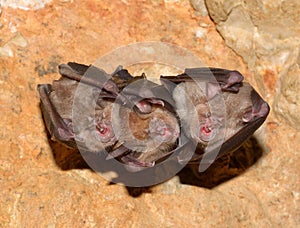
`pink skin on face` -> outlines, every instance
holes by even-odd
[[[166,123],[162,120],[157,118],[153,118],[150,122],[149,124],[150,136],[156,139],[157,141],[162,142],[166,142],[171,141],[172,137],[177,138],[179,133],[168,124]]]
[[[110,122],[105,121],[101,120],[97,125],[96,128],[100,137],[101,142],[106,143],[112,140],[115,136],[111,126]]]
[[[209,141],[215,136],[216,132],[216,127],[214,123],[210,118],[206,118],[205,121],[200,123],[199,132],[199,139],[203,141]]]

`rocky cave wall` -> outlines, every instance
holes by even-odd
[[[1,114],[0,129],[0,227],[72,227],[76,226],[95,227],[152,227],[156,226],[173,227],[283,227],[296,227],[300,225],[300,145],[300,101],[299,51],[300,33],[300,4],[298,0],[236,0],[196,0],[122,1],[68,0],[23,1],[1,0],[0,16],[0,108]],[[271,114],[252,140],[245,143],[235,159],[245,162],[240,166],[221,166],[222,162],[214,165],[197,180],[190,171],[182,172],[170,180],[154,187],[137,189],[112,184],[83,164],[78,153],[62,148],[59,144],[51,142],[46,133],[40,111],[36,85],[58,79],[57,64],[72,61],[87,64],[93,63],[100,56],[121,46],[143,41],[159,41],[172,43],[190,50],[209,66],[239,70],[271,106]],[[260,146],[254,148],[253,139]]]

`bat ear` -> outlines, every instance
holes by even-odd
[[[146,100],[140,100],[142,101],[138,101],[135,105],[135,106],[138,110],[140,112],[143,114],[147,114],[151,113],[152,109],[152,107],[150,103]]]
[[[160,99],[152,98],[148,98],[137,102],[135,105],[135,106],[138,110],[140,113],[145,114],[149,114],[152,110],[152,104],[157,104],[163,106],[165,105],[164,101]]]
[[[210,100],[216,96],[216,95],[221,93],[221,88],[218,84],[212,83],[207,83],[207,89],[206,93],[207,93],[206,95],[208,100]]]

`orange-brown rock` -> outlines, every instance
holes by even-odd
[[[3,5],[0,20],[0,110],[1,115],[0,128],[0,227],[185,227],[296,227],[300,225],[300,160],[299,151],[300,133],[292,125],[298,123],[297,116],[291,112],[287,119],[285,110],[293,111],[292,97],[298,92],[299,88],[293,88],[292,83],[296,78],[285,79],[280,74],[281,83],[276,81],[277,77],[265,80],[264,73],[270,66],[270,62],[275,61],[276,69],[285,69],[287,62],[294,61],[295,53],[290,51],[289,59],[282,48],[279,53],[273,60],[268,58],[276,51],[266,49],[258,65],[252,56],[259,56],[251,43],[246,43],[248,50],[234,51],[227,46],[209,17],[200,17],[188,0],[174,1],[135,1],[53,0],[40,9],[32,10],[16,9]],[[276,106],[281,117],[274,115],[273,110],[264,125],[252,139],[230,157],[219,160],[208,170],[198,176],[198,181],[191,170],[186,169],[170,180],[151,188],[127,188],[123,186],[111,184],[101,176],[89,169],[77,152],[63,148],[59,144],[49,141],[40,112],[38,94],[36,90],[37,84],[51,83],[53,79],[58,79],[57,64],[72,61],[87,64],[95,62],[101,56],[121,46],[143,41],[160,41],[172,43],[188,49],[201,59],[205,65],[238,70],[251,82],[272,106],[277,92],[283,91],[276,101],[282,104]],[[227,17],[227,12],[224,8],[217,19],[212,8],[224,4],[220,0],[218,4],[210,4],[208,11],[217,23]],[[259,26],[259,32],[272,31],[272,23],[283,22],[274,13],[274,20],[268,20],[266,26]],[[299,30],[292,29],[289,24],[285,24],[284,31],[287,40],[292,38],[289,34],[300,37]],[[281,8],[296,13],[290,18],[299,17],[299,5],[296,9],[286,4]],[[239,7],[235,6],[232,19],[239,20],[235,15],[244,15],[245,11],[239,12]],[[255,22],[263,23],[259,10],[255,16]],[[254,30],[247,30],[246,35],[255,36]],[[224,28],[218,28],[226,39]],[[231,40],[225,40],[230,46],[234,46]],[[288,75],[299,71],[293,68]],[[286,44],[285,48],[289,51],[291,46]],[[273,89],[280,84],[281,88]]]

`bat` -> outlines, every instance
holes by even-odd
[[[190,69],[186,69],[184,74],[176,76],[161,76],[161,81],[172,94],[176,104],[177,111],[183,130],[187,137],[198,144],[196,151],[189,163],[198,162],[205,157],[206,162],[211,164],[214,159],[237,149],[247,138],[251,136],[254,132],[265,120],[269,112],[269,106],[258,94],[249,83],[243,82],[243,77],[239,72],[216,68],[194,68]],[[178,156],[178,161],[185,161],[185,153]],[[224,139],[219,146],[220,139]],[[220,152],[216,152],[219,148]]]
[[[120,158],[122,162],[128,165],[127,169],[131,171],[139,171],[146,167],[153,167],[157,161],[162,159],[171,154],[170,151],[176,146],[180,131],[179,128],[179,123],[173,107],[175,104],[169,93],[164,86],[159,85],[146,79],[144,73],[139,79],[127,84],[120,94],[123,95],[120,97],[126,97],[132,101],[133,108],[129,108],[125,105],[121,105],[121,102],[115,102],[115,108],[113,111],[113,118],[114,126],[118,126],[118,129],[115,129],[119,142],[124,146],[130,150],[130,153]]]
[[[63,76],[61,79],[54,81],[52,85],[38,85],[38,90],[40,94],[42,111],[45,120],[46,126],[51,135],[51,138],[62,143],[68,147],[75,148],[78,146],[87,150],[94,151],[102,150],[115,144],[116,140],[110,123],[109,122],[111,117],[112,101],[103,99],[98,99],[95,109],[94,119],[91,111],[90,115],[83,115],[87,112],[82,113],[82,125],[81,132],[77,132],[77,137],[73,129],[72,117],[73,103],[76,90],[79,82]]]
[[[149,113],[144,113],[142,114],[126,107],[116,104],[118,106],[114,121],[116,121],[114,125],[119,127],[118,134],[117,132],[119,142],[127,148],[129,148],[132,152],[121,159],[135,170],[140,170],[139,167],[153,167],[156,161],[170,154],[169,153],[176,145],[177,140],[179,136],[179,124],[178,120],[174,114],[158,104],[152,105],[152,111]]]

